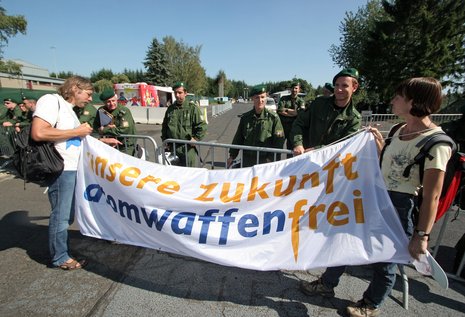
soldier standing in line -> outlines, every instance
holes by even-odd
[[[300,82],[293,82],[291,86],[291,94],[286,96],[281,97],[278,105],[277,112],[281,121],[284,130],[284,134],[286,139],[286,146],[288,150],[293,150],[293,145],[292,140],[290,136],[292,125],[295,120],[297,116],[298,112],[305,110],[305,101],[300,97],[298,95],[301,89]],[[288,155],[288,158],[293,156],[292,155]]]
[[[282,149],[285,140],[283,128],[278,115],[266,109],[266,103],[267,93],[265,85],[259,85],[252,88],[251,92],[251,96],[253,100],[254,108],[241,116],[240,122],[234,137],[232,144],[239,145],[274,148]],[[257,153],[254,151],[243,151],[243,158],[242,167],[248,167],[257,164]],[[272,162],[274,158],[274,153],[260,152],[258,163],[263,163]],[[240,151],[237,149],[229,149],[230,156],[227,163],[228,169]]]
[[[113,89],[105,89],[100,95],[100,100],[104,102],[104,106],[100,107],[94,121],[93,129],[94,133],[98,133],[101,141],[111,146],[116,147],[122,152],[130,155],[134,155],[135,145],[135,140],[131,138],[122,139],[117,136],[124,134],[129,135],[135,135],[136,133],[135,123],[130,110],[126,106],[122,106],[117,104],[118,97]],[[107,120],[106,122],[102,120]]]
[[[181,82],[178,82],[172,87],[175,95],[176,101],[167,108],[162,124],[161,139],[163,141],[167,139],[176,139],[194,141],[198,141],[202,140],[206,133],[207,129],[207,124],[202,118],[202,114],[200,109],[194,102],[187,99],[187,89],[185,83]],[[186,154],[186,146],[183,144],[176,144],[176,154],[179,158],[179,162],[175,165],[192,167],[195,166],[196,161],[196,157],[198,154],[196,147],[191,145],[187,145],[188,150]],[[172,148],[170,145],[169,149],[171,152]]]

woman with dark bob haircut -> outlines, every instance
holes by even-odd
[[[440,109],[442,98],[442,86],[436,79],[428,77],[419,77],[405,80],[396,88],[395,95],[391,101],[393,113],[404,119],[405,123],[393,134],[390,144],[384,151],[381,164],[382,174],[392,202],[397,211],[404,230],[410,239],[408,250],[413,258],[419,259],[420,254],[426,253],[430,233],[433,226],[440,196],[447,162],[451,156],[451,149],[448,145],[442,144],[435,145],[430,152],[434,159],[425,160],[422,184],[420,180],[418,164],[414,164],[408,176],[403,176],[403,172],[408,164],[412,163],[419,150],[416,145],[424,138],[441,131],[441,128],[434,124],[429,115]],[[361,300],[346,307],[350,316],[375,316],[379,314],[379,307],[390,293],[395,281],[397,263],[374,263],[373,268],[373,277]],[[415,228],[413,222],[412,213],[416,207],[418,191],[423,187],[423,199],[419,209],[419,216]],[[376,128],[370,128],[374,135],[379,153],[385,145],[383,137]]]

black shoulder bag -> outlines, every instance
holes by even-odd
[[[62,157],[55,147],[54,142],[44,141],[37,142],[32,139],[31,134],[31,124],[23,128],[16,136],[16,150],[13,159],[13,163],[18,173],[24,180],[24,189],[26,182],[32,182],[43,186],[47,185],[57,178],[62,172],[64,168],[64,161]],[[58,109],[60,109],[60,105],[58,101]]]

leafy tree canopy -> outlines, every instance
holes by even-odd
[[[6,14],[6,10],[0,6],[0,60],[3,56],[3,49],[8,43],[9,38],[13,37],[19,33],[26,34],[27,22],[24,16],[20,15],[16,16],[10,16]]]

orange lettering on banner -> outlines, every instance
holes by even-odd
[[[286,196],[292,193],[295,185],[296,183],[296,178],[298,178],[294,175],[291,175],[289,178],[289,183],[287,187],[283,192],[282,190],[283,184],[283,180],[281,179],[277,180],[276,183],[275,187],[274,194],[275,197]]]
[[[334,184],[333,186],[335,170],[340,166],[340,164],[334,160],[331,160],[327,165],[323,167],[324,168],[322,169],[327,171],[326,190],[327,195],[328,194],[333,192],[334,190]]]
[[[353,180],[357,178],[358,178],[358,172],[354,172],[352,171],[353,163],[356,162],[357,158],[357,157],[349,153],[347,153],[344,159],[342,159],[341,163],[343,164],[344,168],[344,174],[348,180]]]
[[[360,224],[365,222],[362,198],[359,198],[362,194],[360,190],[354,190],[353,210],[349,209],[348,205],[341,201],[336,201],[331,203],[327,209],[327,204],[312,205],[308,207],[308,225],[310,230],[317,230],[320,225],[319,221],[324,221],[325,218],[328,224],[332,226],[341,226],[348,225],[351,221]],[[293,248],[295,261],[298,257],[299,233],[299,223],[301,218],[305,216],[305,207],[308,202],[305,198],[296,202],[292,211],[287,216],[292,219],[291,232],[291,240]],[[351,217],[351,213],[354,213],[353,217]],[[322,215],[326,213],[326,217]],[[317,216],[321,213],[320,217]]]
[[[136,188],[141,189],[148,183],[153,183],[157,184],[162,180],[159,178],[157,178],[151,175],[148,175],[140,180],[136,187]]]
[[[243,183],[239,183],[236,185],[236,189],[234,194],[233,196],[229,196],[228,194],[230,190],[231,185],[232,184],[228,182],[224,184],[223,183],[222,190],[220,195],[220,199],[223,203],[232,202],[240,202],[242,194],[243,194],[244,188],[245,185]]]
[[[309,228],[315,230],[317,229],[317,222],[318,224],[317,218],[317,214],[320,213],[324,213],[325,211],[326,205],[322,204],[321,205],[315,206],[311,206],[309,209]]]
[[[140,179],[141,171],[139,168],[131,166],[126,168],[121,171],[123,164],[117,163],[108,164],[108,159],[99,156],[95,157],[88,152],[87,154],[92,172],[97,176],[104,178],[110,182],[114,182],[117,179],[121,185],[130,187],[137,183],[136,188],[141,189],[149,183],[160,184],[155,189],[162,194],[171,195],[180,191],[180,184],[174,181],[166,181],[162,183],[162,179],[152,175],[148,175]]]
[[[106,179],[111,182],[113,182],[115,180],[116,176],[116,170],[121,168],[122,166],[122,164],[120,163],[115,163],[110,165],[108,170],[110,174],[106,176]],[[103,178],[103,173],[102,176]]]
[[[121,184],[125,186],[130,186],[134,183],[134,179],[138,177],[139,177],[140,173],[141,173],[140,169],[133,167],[127,167],[129,168],[125,168],[121,173],[119,179]]]
[[[216,187],[219,184],[217,183],[211,183],[213,184],[208,184],[206,185],[202,184],[201,183],[200,188],[206,190],[198,197],[193,199],[203,201],[214,201],[214,197],[209,197],[209,196]]]
[[[347,224],[349,221],[348,217],[345,217],[341,219],[335,219],[337,218],[335,217],[348,215],[349,212],[347,206],[343,203],[339,201],[336,201],[329,206],[327,214],[327,219],[328,223],[335,226],[339,226]]]
[[[177,182],[173,181],[167,181],[157,187],[157,191],[163,194],[170,195],[180,191],[180,186]]]
[[[319,177],[319,173],[315,172],[312,173],[308,174],[303,174],[298,189],[303,189],[305,188],[305,184],[309,181],[311,181],[311,188],[319,186],[320,182]]]
[[[266,193],[265,188],[270,184],[268,183],[264,183],[262,186],[258,187],[258,177],[256,176],[252,178],[252,180],[251,187],[248,196],[248,201],[252,201],[255,199],[255,195],[257,194],[263,199],[269,198],[268,194]]]
[[[354,201],[354,207],[356,219],[356,223],[363,223],[365,222],[364,215],[363,202],[362,198],[355,198]],[[362,194],[360,190],[354,190],[353,194],[357,197],[360,197]]]
[[[298,257],[299,243],[299,224],[300,218],[304,216],[304,210],[301,208],[307,204],[307,200],[303,199],[305,200],[300,200],[296,202],[293,212],[288,213],[288,217],[292,219],[291,228],[291,238],[292,246],[295,260],[296,262]]]

